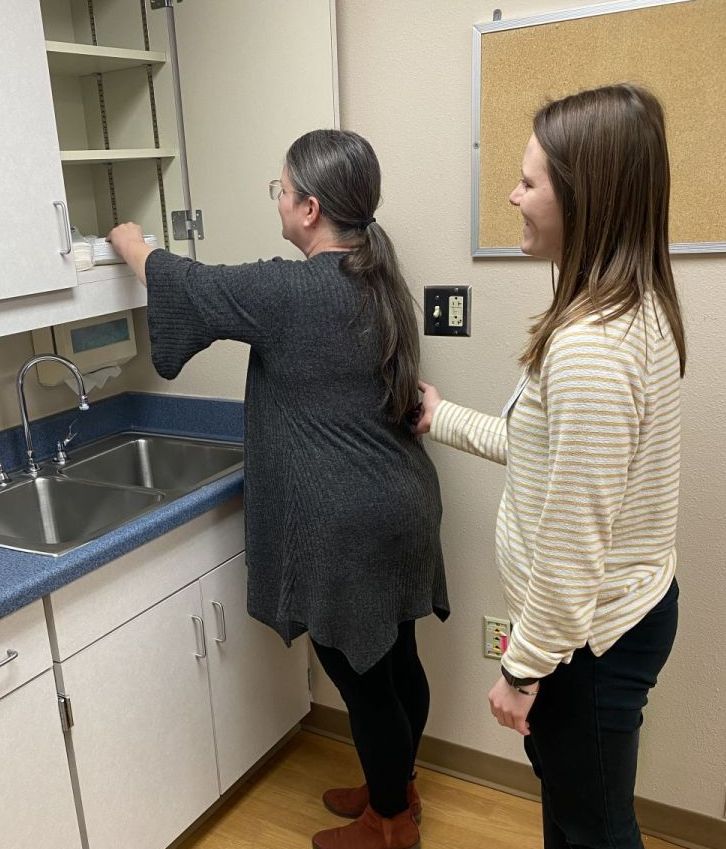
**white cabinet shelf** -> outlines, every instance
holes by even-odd
[[[176,155],[176,150],[169,148],[132,148],[128,149],[74,150],[61,150],[61,161],[65,164],[90,164],[126,161],[133,160],[166,159],[173,159]]]
[[[62,76],[82,76],[97,73],[107,73],[147,65],[162,65],[168,60],[165,52],[105,47],[68,42],[46,41],[46,49],[50,73]]]

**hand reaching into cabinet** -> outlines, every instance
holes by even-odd
[[[140,226],[132,222],[128,222],[119,225],[112,229],[106,237],[118,255],[130,266],[141,283],[146,285],[145,264],[147,258],[154,248],[149,247],[144,240],[143,232]]]

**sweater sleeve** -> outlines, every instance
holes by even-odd
[[[161,376],[170,379],[174,378],[190,358],[219,339],[237,340],[261,347],[273,342],[280,330],[282,317],[287,311],[291,287],[283,269],[290,263],[282,260],[262,261],[235,266],[207,265],[160,250],[154,250],[147,258],[145,267],[148,291],[148,319],[154,365]]]
[[[550,674],[567,655],[587,642],[611,542],[611,533],[625,493],[629,466],[636,452],[644,407],[643,377],[631,349],[606,336],[602,326],[574,325],[556,335],[543,362],[540,382],[541,402],[546,416],[548,437],[548,471],[544,504],[537,528],[529,580],[524,605],[504,658],[504,666],[516,677],[543,677]]]
[[[437,407],[431,424],[430,435],[434,440],[466,452],[506,465],[507,459],[507,443],[506,418],[489,415],[442,400]]]

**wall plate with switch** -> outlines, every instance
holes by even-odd
[[[424,286],[424,335],[460,336],[467,337],[471,336],[470,324],[471,302],[471,286]]]

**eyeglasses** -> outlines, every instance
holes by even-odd
[[[279,179],[276,179],[269,182],[268,190],[270,199],[275,201],[279,199],[282,194],[284,193],[284,189]]]
[[[295,190],[290,189],[288,190],[284,189],[280,180],[276,179],[269,182],[268,188],[269,192],[269,196],[271,200],[278,200],[283,194],[288,193],[297,194],[304,197],[304,194]]]
[[[285,189],[279,179],[276,179],[269,182],[268,187],[269,195],[270,199],[277,201],[284,193],[297,194],[302,197],[307,197],[307,194],[291,189]]]

